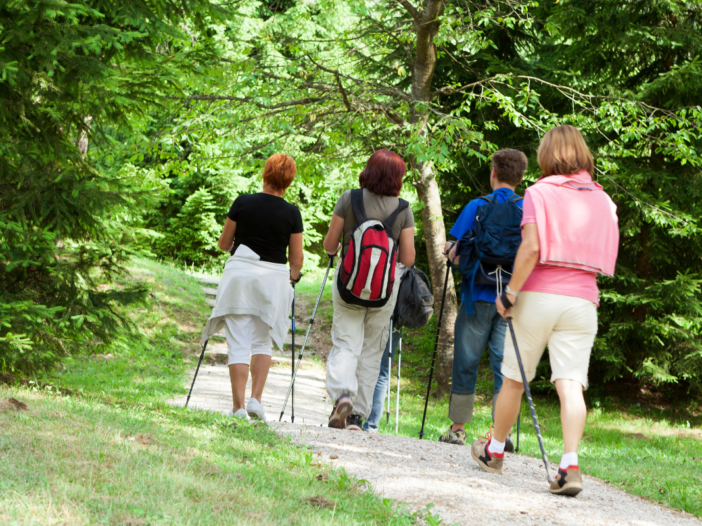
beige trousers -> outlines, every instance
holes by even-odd
[[[352,413],[367,419],[371,411],[374,392],[380,369],[380,362],[389,337],[389,322],[396,303],[402,271],[398,265],[392,295],[387,304],[380,308],[368,308],[347,304],[340,296],[337,289],[337,281],[338,267],[334,275],[333,292],[333,306],[334,310],[331,334],[333,346],[327,361],[326,386],[331,400],[335,402],[344,394],[349,394],[354,405]]]
[[[578,380],[586,390],[588,386],[588,372],[590,356],[598,328],[596,305],[590,301],[581,298],[540,292],[524,292],[519,295],[518,301],[513,309],[513,325],[518,346],[528,383],[534,379],[537,366],[547,344],[552,373],[551,378],[552,383],[559,379]],[[504,377],[521,383],[522,379],[512,339],[508,329],[505,337],[504,352],[501,370]]]

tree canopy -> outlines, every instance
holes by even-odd
[[[0,330],[0,357],[38,341],[46,327],[72,326],[91,315],[103,326],[111,316],[95,316],[95,304],[109,310],[110,301],[126,301],[128,290],[99,290],[89,269],[101,268],[107,281],[132,250],[147,243],[155,254],[200,267],[222,264],[215,244],[227,207],[238,193],[257,191],[263,161],[278,150],[295,157],[299,174],[286,198],[301,208],[309,266],[317,264],[332,208],[342,190],[351,187],[369,155],[380,147],[396,150],[410,166],[403,193],[423,220],[418,225],[419,265],[430,269],[436,297],[440,299],[445,235],[467,201],[488,191],[489,156],[500,147],[524,150],[530,159],[525,186],[540,175],[534,156],[543,132],[559,124],[573,124],[583,132],[597,163],[595,176],[617,203],[622,240],[615,278],[601,279],[600,329],[593,354],[592,377],[602,382],[624,377],[702,388],[701,240],[698,225],[700,215],[701,27],[702,5],[691,1],[546,0],[541,2],[509,0],[313,0],[263,1],[241,0],[217,7],[204,3],[99,3],[6,2],[0,13],[4,33],[0,50],[2,115],[11,138],[2,145],[2,264],[6,271],[0,283],[0,303],[13,320]],[[451,283],[439,365],[439,383],[448,387],[457,296]],[[97,304],[58,292],[58,282],[80,274],[80,291],[93,290]],[[44,290],[29,275],[51,276],[62,269]],[[81,154],[81,141],[90,139],[90,150]],[[88,331],[64,339],[78,342]],[[47,27],[38,32],[35,19]]]

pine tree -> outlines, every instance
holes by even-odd
[[[185,24],[202,25],[205,16],[214,12],[208,2],[198,0],[111,2],[96,0],[61,1],[11,0],[0,3],[0,120],[3,129],[0,145],[0,369],[27,372],[45,369],[69,353],[88,351],[96,343],[108,343],[126,327],[114,307],[144,299],[146,291],[140,287],[117,288],[110,283],[124,271],[124,265],[134,253],[137,231],[121,218],[136,215],[151,199],[149,189],[126,177],[99,170],[90,154],[90,144],[105,137],[105,126],[126,126],[129,117],[144,113],[184,68],[204,52],[202,42],[196,48],[182,31]]]

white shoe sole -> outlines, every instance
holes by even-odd
[[[258,403],[258,407],[250,407],[248,404],[246,409],[247,413],[251,418],[259,420],[264,421],[266,420],[265,415],[262,404]]]

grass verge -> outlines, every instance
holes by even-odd
[[[262,424],[237,423],[218,414],[174,408],[165,401],[183,392],[183,373],[197,358],[199,334],[209,311],[198,282],[175,268],[140,259],[133,265],[131,278],[148,282],[154,293],[152,303],[123,312],[143,330],[143,340],[105,349],[101,355],[67,359],[62,370],[43,380],[64,388],[0,386],[0,399],[14,398],[29,406],[24,411],[12,403],[0,403],[0,466],[0,523],[21,525],[48,524],[192,525],[197,524],[408,524],[437,523],[438,519],[425,510],[414,513],[374,494],[365,482],[350,477],[342,470],[334,470],[304,448],[297,447]]]

